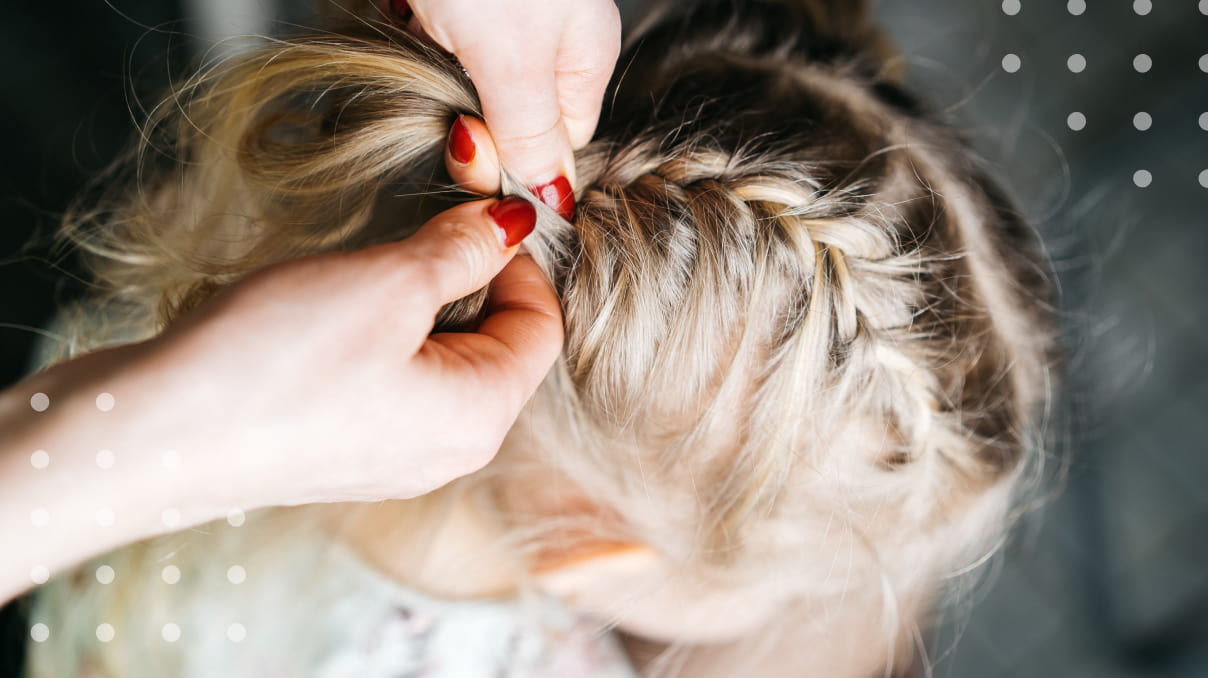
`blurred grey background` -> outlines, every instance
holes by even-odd
[[[1208,302],[1208,56],[1208,2],[1157,0],[1005,0],[882,0],[882,18],[908,56],[913,83],[966,122],[977,144],[994,160],[1047,243],[1059,278],[1067,355],[1066,382],[1053,421],[1055,467],[1069,466],[1061,492],[1030,520],[974,597],[977,606],[956,616],[936,644],[938,676],[1208,677]]]
[[[962,122],[1036,224],[1053,258],[1060,288],[1067,363],[1061,399],[1052,416],[1052,468],[1063,480],[932,641],[936,676],[991,678],[1003,676],[1134,677],[1208,677],[1208,303],[1208,122],[1208,0],[875,0],[879,15],[901,46],[915,89]],[[131,100],[148,100],[205,51],[238,49],[240,40],[217,43],[226,36],[286,32],[310,20],[310,0],[77,0],[59,5],[32,0],[9,0],[0,34],[0,126],[6,137],[0,185],[0,386],[14,382],[25,368],[30,345],[56,304],[78,293],[73,260],[48,249],[46,238],[69,199],[132,138]],[[20,601],[0,612],[0,676],[17,675],[27,630]],[[634,0],[620,3],[628,15],[641,5]]]

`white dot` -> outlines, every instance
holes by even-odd
[[[1087,121],[1085,115],[1080,112],[1072,112],[1067,117],[1067,126],[1074,131],[1081,131],[1085,126]]]
[[[180,456],[178,452],[174,450],[164,451],[161,457],[161,462],[165,468],[173,469],[178,467],[180,463]]]
[[[49,581],[50,575],[49,569],[43,565],[37,565],[30,570],[30,578],[33,583],[39,585],[44,584]]]
[[[30,518],[31,522],[34,526],[41,527],[48,525],[50,520],[49,512],[43,508],[38,508],[31,511]]]
[[[1146,112],[1139,112],[1133,116],[1133,124],[1136,129],[1140,131],[1147,131],[1152,125],[1152,117]]]
[[[1152,60],[1149,55],[1142,53],[1134,56],[1133,65],[1134,69],[1139,73],[1147,73],[1152,67]]]
[[[95,576],[99,584],[107,585],[113,582],[115,578],[115,571],[111,566],[103,565],[96,569]]]
[[[1200,58],[1198,62],[1199,67],[1202,72],[1208,73],[1208,54],[1203,54]]]
[[[181,522],[182,517],[180,511],[175,508],[167,508],[161,514],[161,520],[165,526],[172,528],[177,527]]]
[[[1198,178],[1200,185],[1204,188],[1208,188],[1208,169],[1204,169],[1199,173]]]
[[[109,469],[114,465],[115,459],[114,453],[112,451],[105,449],[98,452],[96,456],[96,463],[99,468],[104,469]]]
[[[1133,8],[1136,14],[1141,15],[1146,15],[1152,10],[1152,4],[1150,0],[1135,0],[1133,4]]]
[[[42,643],[49,639],[50,631],[47,625],[43,623],[37,623],[32,626],[30,632],[31,639],[35,642]]]
[[[1074,73],[1080,73],[1086,68],[1086,60],[1084,56],[1080,54],[1072,54],[1067,60],[1067,66],[1070,71]]]
[[[227,522],[234,527],[239,527],[243,525],[246,518],[245,514],[241,509],[236,508],[229,511],[227,517]]]
[[[1203,112],[1199,117],[1198,121],[1200,126],[1202,130],[1208,131],[1208,112]]]
[[[171,585],[179,582],[181,575],[179,568],[173,565],[170,565],[163,568],[161,572],[161,577],[164,582]]]
[[[95,633],[97,640],[103,643],[108,643],[114,639],[115,633],[113,626],[107,623],[103,623],[96,627]]]
[[[230,582],[237,585],[243,583],[246,579],[246,572],[244,568],[238,565],[234,565],[229,568],[227,572],[227,577]]]
[[[238,643],[243,641],[246,637],[246,630],[242,624],[234,623],[227,628],[227,637],[233,642]]]
[[[31,454],[30,462],[33,467],[39,470],[44,469],[50,464],[50,455],[44,450],[37,450]]]
[[[1201,14],[1208,15],[1208,0],[1200,0],[1199,5],[1199,10]]]
[[[161,634],[162,637],[165,642],[172,643],[178,641],[181,635],[181,631],[178,625],[174,623],[167,623],[162,627]]]
[[[1018,71],[1022,65],[1020,57],[1012,52],[1003,57],[1002,62],[1002,66],[1003,70],[1009,73],[1014,73]]]
[[[1003,0],[1002,5],[1002,10],[1006,15],[1013,16],[1019,13],[1021,6],[1020,0]]]
[[[105,412],[112,410],[115,404],[115,399],[113,395],[104,391],[96,397],[96,406],[100,411]]]
[[[113,511],[107,508],[101,508],[96,511],[95,518],[98,524],[103,527],[111,526],[114,522],[115,518]]]
[[[37,392],[30,399],[30,407],[36,411],[42,412],[49,408],[50,401],[49,397],[45,393]]]
[[[1146,170],[1137,170],[1133,176],[1133,181],[1136,186],[1142,188],[1148,187],[1152,182],[1152,174]]]
[[[1071,15],[1080,15],[1084,13],[1086,8],[1086,4],[1084,0],[1070,0],[1067,4],[1067,9]]]

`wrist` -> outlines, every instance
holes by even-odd
[[[192,430],[180,417],[188,408],[173,406],[172,371],[157,370],[146,364],[147,346],[140,344],[104,350],[63,363],[0,393],[0,533],[13,548],[0,567],[0,599],[80,561],[125,544],[226,516],[231,507],[227,497],[217,497],[203,456],[190,449],[172,447],[170,431]]]

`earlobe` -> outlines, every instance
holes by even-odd
[[[717,586],[716,582],[703,580],[681,572],[649,545],[636,542],[587,542],[571,551],[541,554],[546,563],[532,571],[533,580],[540,589],[563,600],[567,605],[617,629],[657,642],[698,644],[730,641],[756,629],[773,617],[782,606],[786,596],[774,578],[739,587]]]
[[[642,568],[657,559],[655,551],[647,545],[637,542],[626,542],[607,540],[576,539],[574,544],[563,548],[555,547],[545,547],[538,551],[532,562],[532,572],[535,578],[544,585],[548,583],[550,592],[558,593],[558,589],[568,584],[572,584],[580,577],[589,580],[594,572],[628,571]]]

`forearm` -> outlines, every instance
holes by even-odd
[[[151,406],[158,400],[173,398],[170,387],[149,382],[129,366],[144,351],[139,345],[94,353],[54,367],[0,393],[0,603],[62,570],[121,545],[223,516],[227,510],[192,450],[172,448],[171,429],[180,425],[162,416],[163,409]]]
[[[376,501],[419,496],[489,463],[520,410],[559,355],[563,335],[557,295],[531,256],[516,256],[518,243],[536,227],[536,209],[520,198],[468,202],[440,214],[403,242],[295,259],[250,274],[149,341],[93,353],[56,366],[0,394],[0,601],[12,596],[50,574],[129,542],[221,518],[231,510],[332,501]],[[438,308],[490,285],[488,314],[477,333],[431,333]],[[30,406],[37,392],[50,398],[44,412]],[[97,408],[100,393],[113,395],[114,408]]]

